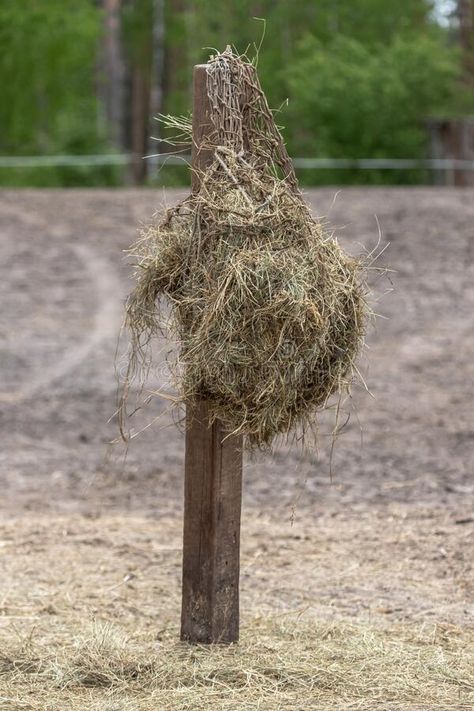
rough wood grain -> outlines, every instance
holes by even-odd
[[[242,436],[229,436],[219,421],[209,427],[208,406],[204,400],[193,409],[188,405],[186,417],[185,490],[184,519],[181,639],[193,643],[230,643],[239,640],[239,573],[240,525],[242,486]],[[192,191],[199,189],[200,172],[212,158],[212,152],[202,146],[210,130],[205,65],[197,65],[194,71],[193,137],[192,158],[193,170]]]

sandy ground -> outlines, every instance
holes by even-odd
[[[245,463],[242,598],[243,626],[258,613],[277,614],[303,610],[317,620],[351,620],[382,629],[395,625],[445,625],[474,634],[474,482],[472,477],[474,448],[472,389],[474,370],[474,203],[472,190],[420,189],[356,189],[311,191],[308,195],[316,214],[324,216],[351,253],[376,247],[381,232],[379,249],[390,243],[379,262],[395,271],[375,284],[378,318],[360,367],[371,394],[360,385],[355,388],[347,426],[336,444],[332,482],[329,472],[330,414],[322,419],[319,456],[287,447]],[[127,449],[110,443],[117,435],[115,353],[125,297],[132,285],[122,251],[135,239],[136,227],[177,194],[147,190],[85,191],[4,191],[0,193],[0,390],[1,444],[0,633],[40,626],[54,614],[68,616],[76,603],[84,614],[119,621],[125,614],[139,622],[145,606],[132,598],[142,584],[153,598],[146,622],[176,632],[178,615],[183,452],[183,436],[166,402],[155,400],[142,422],[159,415],[159,420]],[[101,570],[105,582],[91,598],[92,582],[81,597],[81,583]],[[448,708],[471,708],[458,687]],[[21,708],[21,694],[3,702],[6,709]],[[165,369],[159,363],[154,381],[165,383]]]
[[[124,298],[132,285],[122,251],[135,239],[137,225],[147,220],[164,199],[157,191],[7,191],[0,194],[2,280],[0,324],[1,371],[0,394],[2,437],[1,471],[3,494],[0,506],[9,514],[28,509],[39,511],[94,510],[97,506],[165,513],[181,505],[183,435],[174,427],[167,403],[156,402],[147,418],[163,412],[158,425],[130,447],[125,460],[123,449],[106,445],[117,434],[115,421],[108,422],[115,409],[116,387],[114,357]],[[377,217],[382,229],[381,247],[391,243],[379,262],[392,268],[393,293],[384,296],[388,281],[378,284],[376,310],[382,314],[369,338],[368,361],[360,364],[373,397],[360,388],[355,389],[352,416],[335,452],[333,483],[329,478],[327,435],[331,430],[331,418],[323,420],[320,459],[283,448],[273,456],[260,457],[246,466],[246,505],[288,511],[295,500],[313,513],[401,501],[411,506],[423,503],[458,509],[472,503],[473,411],[469,388],[473,378],[474,235],[472,190],[343,190],[334,203],[335,191],[327,189],[309,193],[316,214],[326,216],[351,252],[374,248],[378,238]],[[167,202],[176,197],[168,191]]]
[[[148,517],[117,514],[91,519],[77,514],[25,516],[0,528],[2,579],[0,586],[0,709],[11,711],[186,711],[202,710],[291,711],[356,709],[384,711],[474,709],[474,630],[470,609],[474,588],[467,561],[472,547],[472,529],[426,511],[413,516],[393,512],[389,517],[368,511],[360,515],[324,516],[293,529],[265,516],[245,515],[241,583],[241,642],[235,647],[211,650],[178,644],[181,527],[177,516],[164,516],[155,522]]]

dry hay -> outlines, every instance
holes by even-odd
[[[327,405],[330,395],[347,390],[354,375],[354,362],[362,344],[368,310],[361,262],[348,256],[330,234],[312,217],[302,197],[282,139],[259,84],[254,66],[226,50],[206,64],[212,132],[203,146],[211,157],[210,165],[199,174],[199,189],[167,212],[161,222],[148,228],[132,251],[137,261],[137,285],[127,303],[127,322],[132,334],[132,353],[129,377],[135,375],[140,363],[146,362],[149,342],[156,333],[171,332],[179,342],[179,355],[173,371],[183,401],[192,404],[203,398],[209,403],[211,421],[219,419],[229,431],[245,434],[248,447],[269,446],[276,435],[289,433],[314,422],[314,413]],[[162,298],[171,304],[171,319],[161,307]]]
[[[411,508],[397,513],[356,511],[351,515],[304,518],[297,528],[282,524],[281,517],[268,520],[255,511],[245,522],[250,535],[244,540],[242,594],[246,606],[238,646],[189,646],[177,642],[180,603],[181,523],[176,517],[144,518],[119,512],[95,519],[78,516],[38,517],[31,514],[1,524],[2,576],[0,580],[0,709],[7,711],[142,711],[246,710],[369,709],[396,711],[474,708],[474,633],[469,607],[473,586],[470,558],[472,536],[442,510],[416,516]],[[439,555],[440,541],[446,546],[445,557]]]
[[[467,633],[453,626],[379,629],[347,622],[319,623],[298,620],[293,614],[278,618],[257,618],[245,624],[240,645],[191,647],[173,641],[174,631],[160,634],[158,640],[152,632],[138,634],[112,623],[97,620],[79,625],[40,637],[37,630],[28,635],[17,634],[3,641],[0,657],[0,708],[9,710],[54,711],[65,709],[72,711],[193,711],[214,708],[231,711],[237,708],[252,709],[372,709],[392,711],[413,711],[417,709],[471,709],[474,702],[473,645]]]

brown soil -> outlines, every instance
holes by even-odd
[[[166,513],[181,506],[183,440],[165,401],[156,401],[143,422],[162,412],[159,422],[130,446],[125,459],[123,448],[106,444],[117,435],[114,413],[117,387],[114,369],[114,355],[122,314],[122,302],[131,285],[122,252],[135,238],[137,224],[148,219],[164,199],[157,191],[95,191],[5,191],[0,194],[2,280],[1,285],[0,341],[2,368],[0,391],[2,438],[2,508],[7,514],[23,511],[93,511],[106,508]],[[315,211],[339,229],[342,243],[353,252],[373,248],[378,240],[377,217],[382,230],[381,247],[390,243],[379,263],[391,267],[394,292],[384,296],[388,280],[378,283],[376,311],[382,314],[370,335],[366,362],[360,364],[372,396],[361,387],[355,388],[351,418],[336,446],[331,484],[327,451],[333,416],[323,418],[320,456],[301,457],[299,450],[283,447],[272,456],[259,457],[246,465],[246,505],[272,513],[277,508],[289,515],[293,502],[315,515],[330,510],[342,512],[354,507],[385,506],[395,501],[412,506],[423,504],[457,511],[472,504],[474,492],[472,473],[474,435],[469,387],[473,379],[474,235],[474,202],[470,190],[428,189],[347,189],[334,198],[333,189],[308,193]],[[163,368],[158,367],[157,380],[164,382]],[[168,191],[167,202],[176,197]]]
[[[348,619],[382,629],[391,625],[454,625],[466,631],[473,626],[474,446],[472,387],[474,371],[474,200],[470,189],[346,189],[336,196],[330,188],[307,193],[316,214],[325,215],[350,252],[375,248],[381,227],[380,249],[389,244],[379,263],[392,268],[391,284],[385,279],[376,283],[378,320],[369,337],[370,349],[360,366],[371,394],[360,385],[354,389],[350,418],[336,445],[331,482],[329,467],[332,413],[322,418],[319,456],[286,446],[245,464],[242,600],[244,626],[252,616],[306,609],[319,620]],[[128,447],[109,444],[118,434],[114,419],[117,385],[114,362],[124,297],[131,287],[122,252],[134,239],[137,224],[148,219],[164,198],[152,190],[2,191],[0,197],[2,279],[0,283],[0,401],[2,449],[0,454],[2,573],[0,596],[1,630],[45,625],[54,614],[67,620],[72,611],[119,621],[124,617],[176,630],[178,615],[183,452],[183,437],[166,400],[156,400],[138,423],[144,424],[159,415],[159,420]],[[166,384],[166,371],[160,359],[154,377],[157,385]],[[452,709],[466,697],[453,687]],[[5,708],[31,708],[26,705],[5,701]],[[95,575],[104,576],[97,596]],[[147,596],[135,600],[134,585]],[[286,708],[269,702],[260,708]],[[413,700],[399,708],[416,708]],[[167,202],[177,195],[168,191]]]

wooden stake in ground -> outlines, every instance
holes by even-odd
[[[242,436],[228,435],[220,422],[208,427],[208,405],[202,400],[194,409],[188,406],[186,416],[185,485],[181,640],[193,643],[230,643],[239,640],[239,572],[240,524],[242,489]],[[212,161],[212,151],[201,148],[210,131],[206,65],[197,65],[194,69],[193,132],[192,163],[193,167],[192,190],[199,190],[199,173]]]

